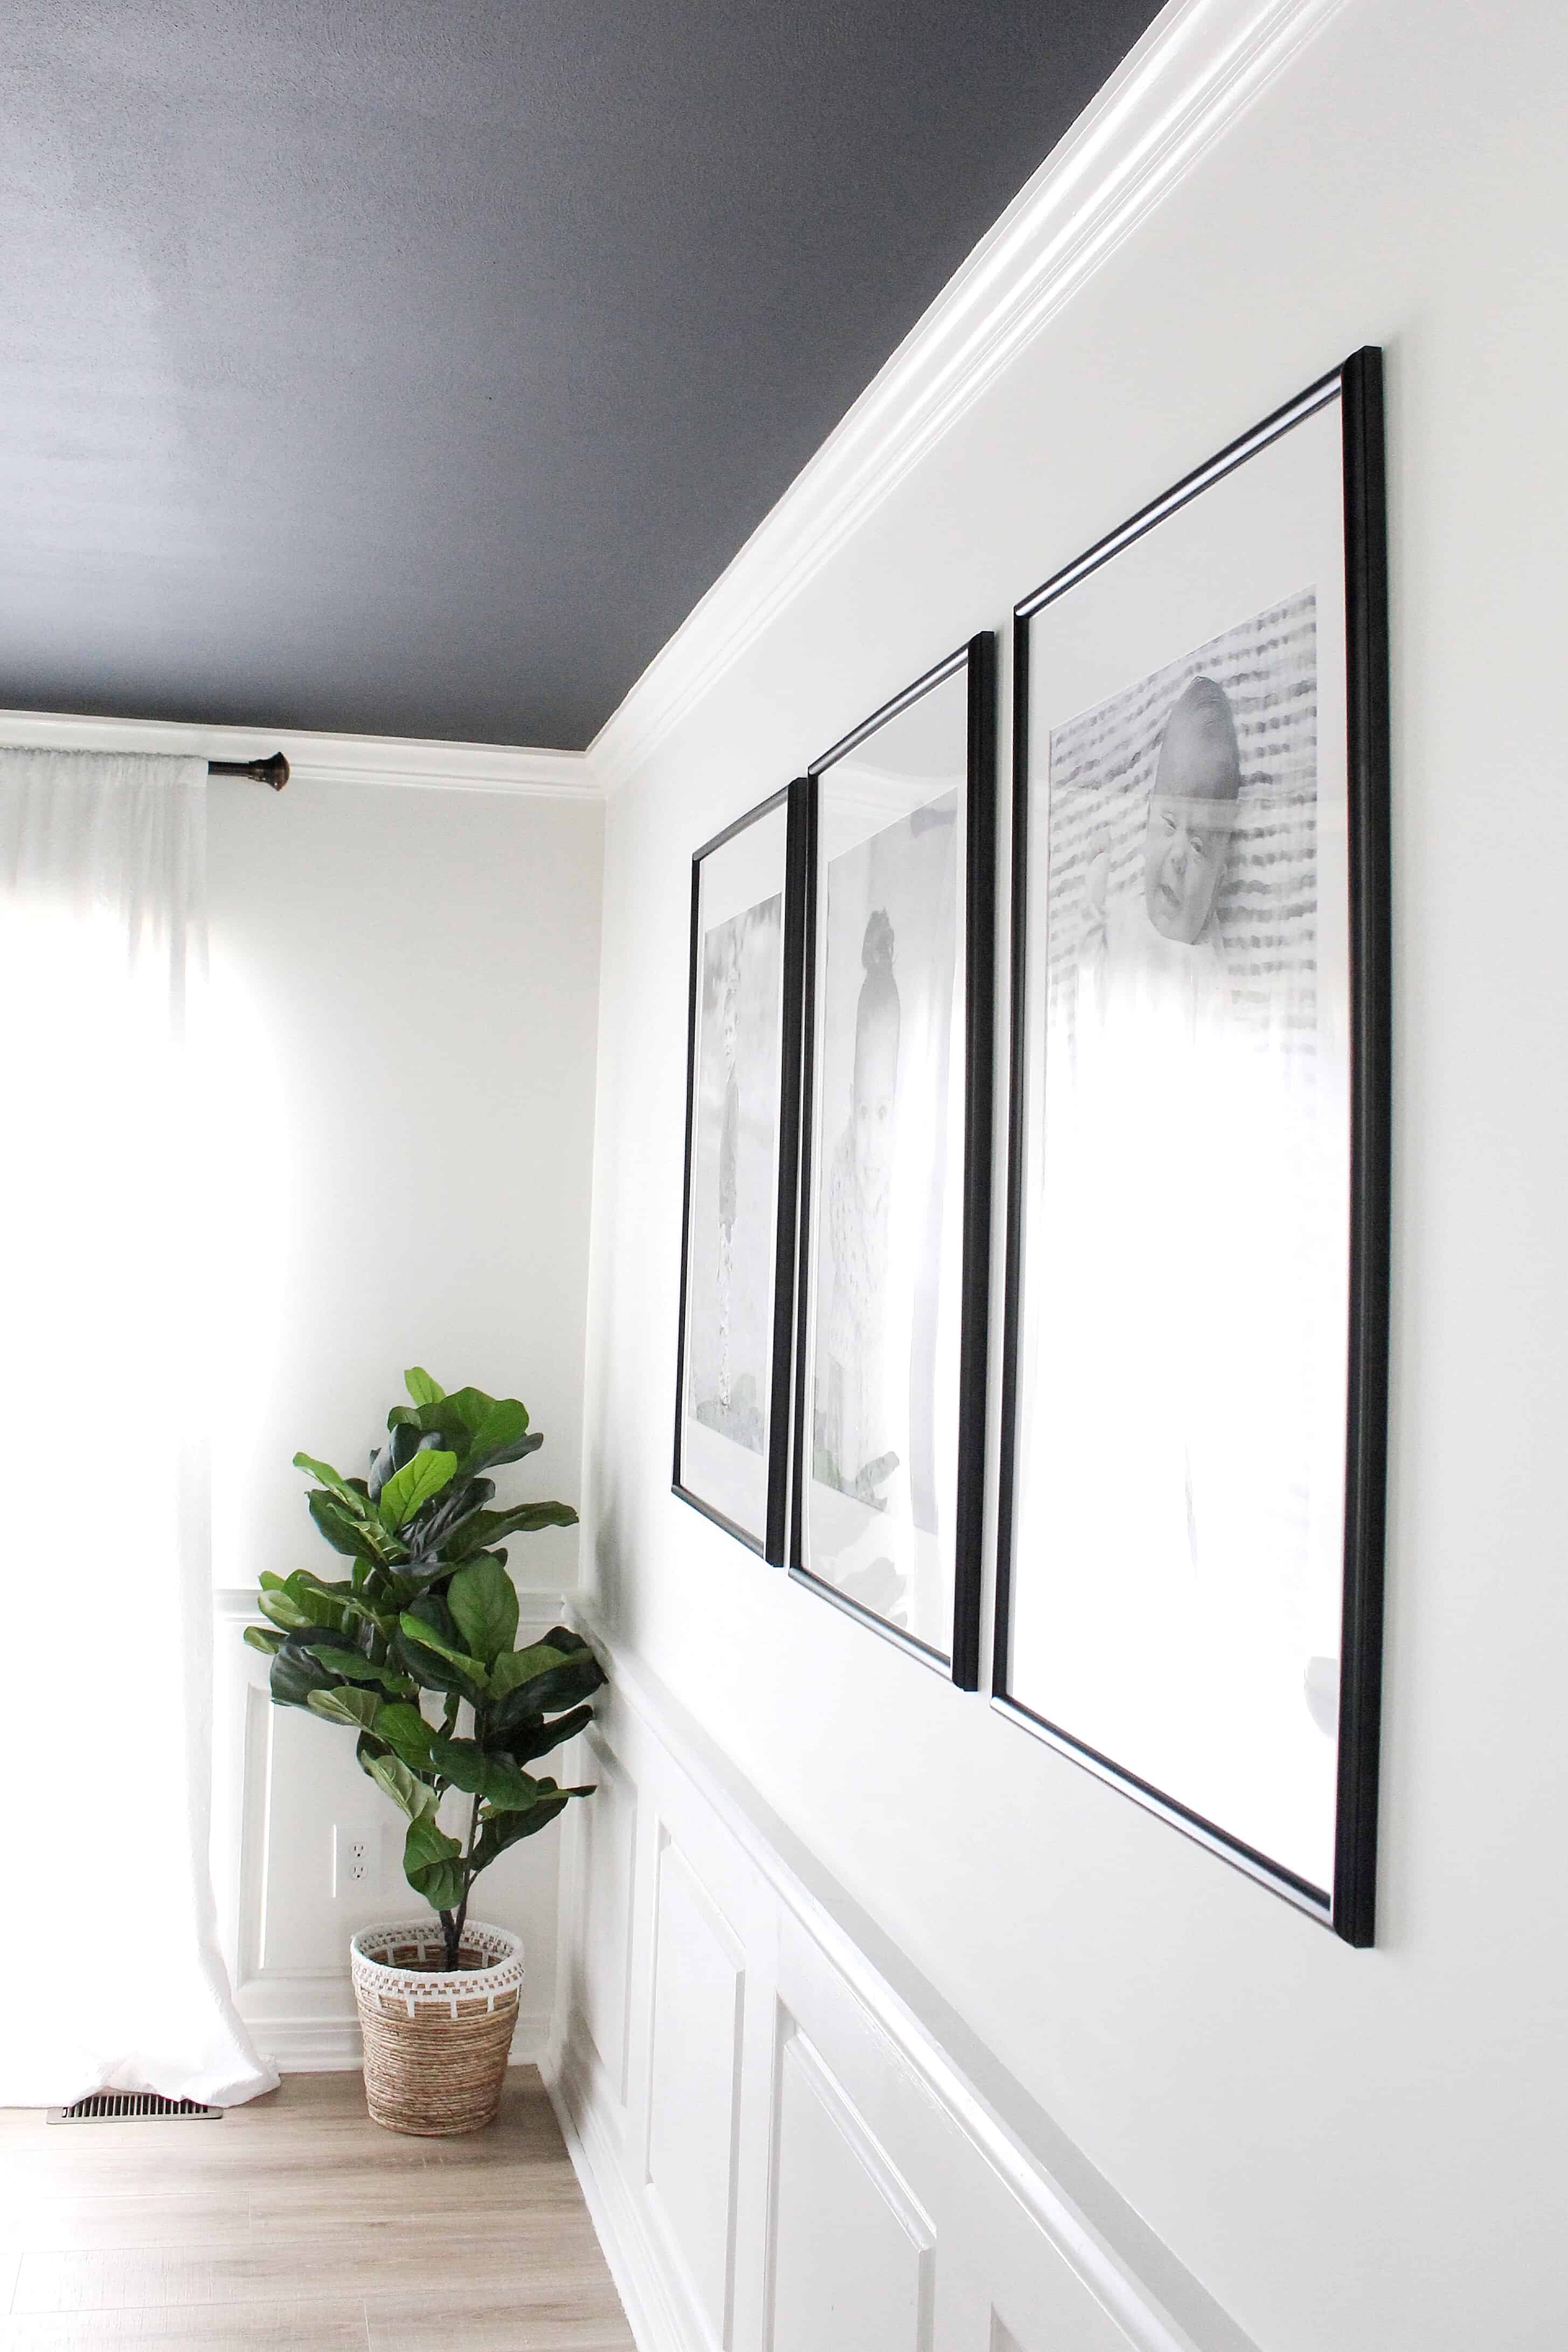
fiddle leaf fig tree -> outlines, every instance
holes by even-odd
[[[447,1967],[456,1967],[473,1882],[510,1846],[539,1832],[591,1787],[566,1787],[526,1769],[582,1730],[605,1675],[585,1640],[563,1626],[517,1649],[518,1599],[506,1565],[505,1538],[577,1521],[569,1505],[540,1501],[497,1510],[489,1470],[523,1459],[543,1443],[520,1402],[466,1387],[449,1393],[419,1367],[404,1375],[410,1403],[394,1406],[363,1480],[300,1452],[294,1462],[312,1481],[307,1505],[320,1536],[349,1565],[349,1574],[329,1582],[303,1569],[287,1577],[262,1573],[257,1606],[267,1623],[246,1627],[245,1641],[271,1657],[271,1698],[353,1731],[359,1765],[405,1816],[404,1875],[442,1922]],[[454,1790],[471,1801],[458,1835],[441,1826],[442,1801]]]

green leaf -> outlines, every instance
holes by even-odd
[[[422,1509],[403,1530],[402,1539],[410,1551],[404,1575],[427,1586],[438,1577],[449,1575],[461,1555],[449,1542],[455,1532],[493,1497],[494,1483],[485,1478],[467,1479],[459,1474],[436,1498]],[[449,1451],[462,1437],[441,1441]]]
[[[343,1680],[362,1685],[373,1685],[399,1698],[406,1698],[410,1692],[410,1678],[392,1668],[374,1664],[360,1653],[321,1643],[311,1643],[314,1653],[322,1664]]]
[[[394,1605],[391,1611],[375,1607],[358,1595],[350,1594],[345,1597],[340,1604],[346,1616],[358,1619],[375,1629],[382,1637],[390,1641],[397,1623],[396,1601],[408,1592],[402,1579],[392,1580],[393,1590],[387,1597],[394,1601]]]
[[[469,1384],[456,1391],[448,1392],[443,1402],[447,1412],[457,1420],[467,1432],[471,1440],[497,1401],[486,1392]]]
[[[400,1621],[394,1636],[397,1655],[423,1688],[448,1694],[448,1709],[455,1718],[461,1698],[467,1697],[476,1706],[486,1703],[486,1686],[454,1666],[434,1650],[405,1636]],[[410,1601],[407,1612],[440,1639],[447,1651],[461,1654],[461,1640],[443,1598],[432,1590]]]
[[[463,1464],[465,1473],[472,1473],[491,1465],[516,1460],[535,1449],[541,1440],[528,1435],[528,1414],[519,1400],[495,1399],[475,1387],[466,1387],[449,1393],[440,1407],[443,1416],[456,1417],[467,1433],[468,1443]]]
[[[486,1818],[473,1852],[472,1865],[476,1874],[495,1861],[502,1853],[520,1840],[538,1833],[563,1811],[569,1801],[569,1792],[559,1791],[541,1797],[528,1811],[509,1811]]]
[[[270,1675],[270,1695],[275,1705],[305,1706],[312,1691],[334,1687],[339,1678],[325,1670],[296,1633],[288,1634],[274,1657]]]
[[[377,1507],[382,1525],[390,1531],[400,1528],[428,1501],[449,1483],[458,1467],[455,1454],[434,1448],[419,1452],[387,1481],[382,1490]]]
[[[517,1532],[535,1532],[548,1527],[565,1527],[578,1524],[578,1513],[570,1506],[553,1501],[526,1504],[505,1511],[476,1510],[455,1532],[450,1547],[450,1556],[462,1560]]]
[[[438,1802],[435,1790],[422,1780],[395,1755],[372,1755],[362,1758],[363,1768],[370,1776],[412,1821],[418,1821],[434,1812]]]
[[[435,1911],[454,1909],[461,1903],[465,1880],[459,1843],[441,1831],[428,1815],[412,1819],[405,1841],[404,1869],[408,1882]]]
[[[425,1769],[433,1769],[431,1750],[434,1731],[417,1706],[408,1701],[382,1704],[374,1720],[376,1737],[387,1743],[404,1764]]]
[[[375,1523],[359,1517],[329,1493],[318,1489],[308,1496],[308,1507],[319,1533],[335,1550],[346,1556],[378,1562],[387,1558],[389,1547]]]
[[[504,1738],[525,1721],[565,1710],[591,1696],[605,1683],[606,1675],[591,1651],[575,1653],[542,1674],[538,1673],[493,1705],[490,1717],[494,1730]]]
[[[450,1449],[463,1454],[470,1442],[466,1425],[449,1402],[444,1398],[415,1406],[393,1406],[388,1416],[389,1433],[400,1428],[410,1428],[420,1433],[441,1433],[450,1440]]]
[[[445,1659],[467,1680],[483,1692],[488,1688],[486,1669],[481,1661],[459,1650],[448,1642],[428,1622],[412,1612],[403,1612],[400,1618],[400,1629],[405,1639]]]
[[[538,1800],[538,1785],[518,1770],[508,1757],[486,1753],[476,1741],[434,1738],[432,1743],[432,1758],[435,1769],[455,1786],[467,1793],[480,1795],[498,1812],[528,1809]]]
[[[298,1452],[293,1458],[293,1465],[308,1472],[317,1482],[318,1486],[338,1498],[353,1516],[363,1518],[368,1507],[362,1496],[349,1481],[326,1463],[316,1459],[302,1452]]]
[[[394,1408],[388,1419],[389,1434],[386,1444],[373,1454],[366,1489],[371,1501],[377,1503],[386,1485],[421,1452],[445,1450],[460,1456],[467,1445],[466,1433],[460,1423],[454,1423],[450,1431],[442,1426],[431,1426],[433,1416],[439,1420],[444,1407]]]
[[[414,1405],[418,1406],[440,1402],[445,1397],[445,1391],[423,1368],[413,1367],[405,1371],[404,1377],[407,1391]]]
[[[315,1619],[298,1606],[286,1591],[264,1590],[258,1593],[257,1604],[259,1611],[285,1633],[310,1629],[316,1625]]]
[[[268,1655],[276,1655],[282,1644],[283,1633],[256,1625],[249,1625],[244,1629],[243,1639],[252,1648]]]
[[[345,1611],[355,1602],[351,1586],[347,1581],[328,1585],[307,1570],[291,1573],[282,1589],[282,1594],[316,1626],[340,1634],[346,1631]]]
[[[591,1706],[582,1705],[551,1721],[523,1724],[506,1736],[506,1746],[518,1766],[526,1765],[575,1737],[594,1718]]]
[[[529,1415],[520,1401],[514,1399],[491,1400],[483,1397],[482,1392],[469,1391],[480,1405],[477,1413],[470,1408],[467,1398],[462,1395],[455,1401],[465,1423],[471,1431],[476,1447],[508,1443],[526,1433],[529,1424]]]
[[[308,1704],[311,1710],[330,1721],[349,1725],[360,1730],[371,1730],[380,1703],[373,1692],[343,1685],[314,1689],[308,1694]]]
[[[486,1558],[459,1570],[447,1588],[446,1601],[456,1625],[470,1652],[488,1667],[504,1653],[511,1653],[518,1624],[518,1601],[513,1584],[503,1565]]]
[[[565,1655],[546,1641],[519,1650],[508,1650],[494,1661],[490,1676],[491,1694],[497,1699],[515,1690],[534,1676],[566,1663]]]
[[[465,1471],[472,1473],[489,1466],[518,1459],[525,1451],[534,1450],[528,1445],[528,1420],[527,1410],[517,1400],[485,1401],[484,1410],[473,1417],[465,1410],[462,1416],[471,1432],[471,1445],[463,1464]]]

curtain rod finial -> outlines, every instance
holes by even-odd
[[[275,791],[281,791],[289,781],[290,770],[288,761],[280,751],[272,755],[249,761],[230,761],[212,760],[207,762],[209,773],[243,776],[267,784]]]

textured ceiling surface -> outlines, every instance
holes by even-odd
[[[6,0],[0,20],[5,92],[0,179],[0,706],[573,747],[584,744],[1156,13],[1145,0]]]

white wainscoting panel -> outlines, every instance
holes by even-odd
[[[768,1838],[764,1811],[716,1769],[653,1680],[584,1621],[613,1675],[574,1772],[599,1783],[565,1844],[559,2000],[543,2068],[642,2352],[1236,2352],[1247,2341],[1196,2284],[1178,2317],[1157,2294],[1022,2143]]]
[[[262,2051],[284,2072],[357,2069],[362,2054],[348,1967],[349,1937],[362,1926],[418,1916],[422,1907],[402,1875],[402,1819],[356,1765],[352,1740],[340,1728],[269,1702],[267,1659],[242,1643],[243,1626],[257,1620],[252,1593],[220,1590],[214,1596],[214,1787],[213,1853],[220,1930],[240,2010]],[[476,1913],[523,1935],[527,1972],[512,2062],[536,2061],[547,2038],[554,1998],[558,1933],[559,1833],[549,1831],[505,1854],[482,1881]],[[361,1890],[333,1890],[333,1827],[369,1842],[373,1875]],[[565,1603],[525,1593],[521,1641],[536,1640],[561,1617]]]
[[[714,2352],[728,2352],[732,2333],[737,2135],[746,1972],[738,1943],[668,1832],[661,1827],[658,1846],[649,2053],[646,2187],[650,2204],[693,2310],[704,2342]]]
[[[860,2352],[929,2352],[932,2339],[935,2242],[930,2223],[821,2059],[785,2011],[781,2012],[772,2214],[769,2242],[769,2352],[818,2352],[831,2344],[854,2345]]]
[[[576,1888],[579,1911],[575,1948],[581,1954],[580,2015],[593,2048],[602,2086],[618,2112],[623,2110],[627,2094],[632,1928],[636,1885],[637,1790],[627,1771],[596,1731],[590,1731],[583,1743],[585,1772],[596,1793],[578,1816],[580,1858]]]

